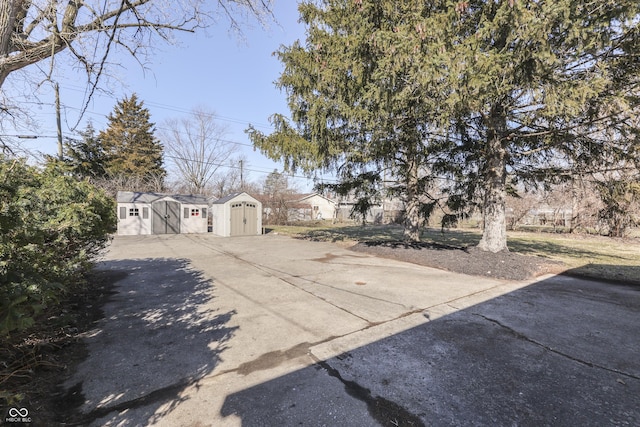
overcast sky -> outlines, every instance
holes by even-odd
[[[282,167],[254,151],[244,131],[250,123],[262,131],[269,132],[268,117],[274,113],[289,114],[284,95],[273,84],[283,69],[282,64],[272,54],[282,45],[289,45],[298,39],[304,39],[304,27],[298,23],[297,3],[289,0],[277,0],[274,11],[277,22],[265,30],[256,23],[244,32],[243,39],[230,32],[228,22],[222,21],[206,34],[185,34],[179,36],[179,46],[160,45],[146,72],[133,60],[125,55],[110,59],[124,66],[114,70],[125,85],[113,85],[114,96],[96,95],[78,129],[83,131],[89,118],[97,130],[105,129],[107,122],[106,116],[113,111],[116,101],[135,92],[151,113],[151,120],[160,128],[164,119],[184,117],[195,106],[205,106],[217,112],[220,122],[228,127],[226,139],[236,142],[248,159],[249,180],[260,181],[269,172]],[[56,130],[54,98],[51,90],[43,86],[37,100],[30,96],[26,103],[40,124],[40,129],[33,131],[29,129],[14,129],[18,134],[39,134],[41,138],[34,140],[19,140],[25,148],[51,154],[56,152]],[[59,80],[63,115],[62,129],[65,136],[77,136],[69,129],[76,124],[86,88],[80,75],[69,71]],[[14,96],[21,96],[18,81],[2,90],[15,90]],[[311,183],[299,179],[298,184],[310,189]]]

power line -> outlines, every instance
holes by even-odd
[[[161,109],[178,112],[186,114],[193,114],[193,111],[189,108],[164,104],[158,102],[146,100],[142,100],[144,104]],[[257,127],[270,129],[271,125],[263,123],[253,123],[247,120],[214,114],[213,117],[220,120],[234,123],[247,125],[251,124]],[[70,86],[62,86],[67,90],[79,92],[84,92],[81,89]],[[98,95],[117,101],[119,100],[114,95],[105,95]],[[80,111],[80,108],[72,107],[67,107]],[[94,113],[98,115],[102,113]]]
[[[156,108],[177,112],[190,115],[195,115],[193,110],[182,107],[168,105],[153,101],[142,100],[143,104]],[[271,126],[263,123],[252,123],[246,120],[226,116],[222,116],[215,114],[206,114],[214,119],[234,123],[247,125],[252,124],[253,126],[271,129]],[[27,139],[50,138],[57,138],[57,136],[39,135],[0,135],[0,136],[13,137]],[[253,144],[222,138],[217,138],[218,141],[230,144],[254,148]],[[48,107],[55,108],[55,103],[24,101],[23,104],[29,104]],[[274,172],[271,170],[261,170],[242,167],[244,171],[262,174],[268,174]],[[162,157],[177,160],[205,163],[199,160],[182,158],[166,154]],[[108,119],[108,115],[88,109],[84,112]],[[78,92],[84,92],[84,90],[70,85],[61,86],[66,90]],[[213,164],[214,166],[232,169],[241,169],[241,167],[232,165],[220,164]],[[83,111],[80,108],[64,104],[61,105],[64,110]],[[315,179],[311,177],[291,174],[285,174],[291,178],[304,179]],[[112,95],[101,94],[97,96],[108,98],[117,101],[116,97]],[[171,131],[173,130],[160,126],[155,126],[157,130]],[[321,178],[325,181],[337,182],[337,180]],[[68,136],[67,139],[77,139]],[[43,112],[42,114],[55,114]]]
[[[218,138],[217,141],[225,142],[231,144],[249,147],[253,148],[253,144],[240,142],[240,141]],[[97,115],[105,118],[109,118],[106,115],[88,110],[85,112]],[[155,129],[159,130],[168,131],[172,131],[174,130],[161,126],[155,126]],[[63,108],[67,109],[80,111],[78,107],[63,106]],[[36,103],[32,104],[39,105],[46,105],[54,107],[54,104]],[[218,119],[216,118],[220,117],[214,114],[209,115],[214,119]],[[193,112],[188,112],[188,114],[193,114]],[[180,131],[180,133],[184,135],[184,132]],[[47,114],[55,114],[53,113],[44,113]]]
[[[20,139],[31,139],[50,138],[59,138],[55,135],[43,135],[23,134],[2,134],[0,137],[8,137]]]
[[[204,161],[196,159],[172,155],[164,154],[163,158],[170,158],[168,159],[187,161],[197,163],[205,163],[209,164],[213,166],[226,168],[231,169],[237,169],[243,171],[254,172],[262,174],[269,174],[273,172],[273,170],[264,170],[252,169],[248,168],[241,163],[237,166],[232,164],[228,164],[209,162]],[[292,178],[303,179],[314,179],[314,178],[306,176],[292,174],[281,172],[285,175]],[[339,182],[334,179],[323,179],[324,181],[333,182]]]

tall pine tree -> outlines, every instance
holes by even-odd
[[[142,181],[153,179],[164,178],[166,172],[163,166],[163,148],[160,142],[154,135],[155,130],[154,123],[150,122],[150,114],[148,109],[143,106],[143,102],[138,100],[136,94],[117,102],[113,112],[108,117],[108,126],[106,130],[100,132],[99,139],[107,155],[106,172],[113,177],[136,179]]]
[[[457,2],[435,1],[438,6],[423,16],[422,26],[432,29],[430,50],[436,57],[436,61],[426,61],[425,73],[432,80],[439,80],[448,94],[444,108],[454,124],[452,132],[457,136],[454,150],[464,161],[465,173],[457,183],[469,193],[480,194],[485,227],[479,248],[493,252],[507,250],[505,201],[508,174],[516,181],[551,181],[571,174],[571,169],[578,167],[593,170],[609,166],[602,160],[633,153],[626,144],[634,141],[620,139],[619,143],[603,137],[603,128],[623,135],[629,133],[629,120],[638,106],[637,92],[640,81],[640,4],[635,0],[605,1],[535,1],[505,0],[497,1],[474,0]]]
[[[285,161],[285,165],[304,169],[327,168],[337,171],[341,184],[329,187],[343,195],[351,195],[357,198],[356,205],[366,211],[378,198],[386,196],[384,179],[394,181],[391,190],[405,201],[405,238],[416,241],[420,239],[420,226],[435,207],[437,201],[428,194],[434,185],[435,174],[443,165],[437,154],[439,146],[434,136],[433,115],[444,95],[434,90],[427,94],[421,93],[419,85],[424,66],[422,56],[427,40],[412,27],[419,23],[418,1],[397,1],[357,2],[342,0],[304,2],[299,6],[302,19],[308,26],[306,43],[297,42],[280,50],[278,55],[285,68],[278,82],[279,87],[286,90],[294,124],[293,128],[282,116],[274,116],[276,132],[267,137],[250,127],[249,134],[255,145],[270,157]]]

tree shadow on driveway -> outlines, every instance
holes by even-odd
[[[173,410],[183,399],[181,392],[213,371],[236,328],[225,326],[233,315],[234,311],[221,313],[212,306],[214,286],[202,273],[191,268],[187,260],[177,259],[112,260],[101,263],[97,268],[117,280],[112,297],[103,307],[104,317],[95,328],[86,334],[85,341],[88,355],[64,384],[59,406],[65,410],[60,421],[74,425],[151,425]]]

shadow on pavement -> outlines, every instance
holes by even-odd
[[[423,249],[446,250],[459,250],[466,251],[469,249],[463,246],[453,246],[430,242],[395,241],[366,241],[361,244],[368,247],[386,247],[394,249],[402,248],[407,249],[412,249],[419,250]]]
[[[613,265],[589,263],[581,267],[572,269],[565,272],[564,274],[571,276],[584,278],[588,280],[600,280],[607,283],[618,284],[630,286],[640,287],[640,265]],[[599,279],[599,277],[609,277],[611,279]],[[597,279],[593,277],[598,277]]]
[[[515,291],[437,318],[415,327],[370,343],[350,344],[343,340],[343,353],[311,366],[228,396],[220,415],[240,417],[243,426],[268,425],[293,425],[315,419],[318,425],[361,426],[360,409],[345,408],[345,399],[334,392],[337,380],[342,390],[359,399],[374,420],[385,426],[426,425],[640,425],[640,341],[637,336],[640,325],[640,293],[637,288],[578,279],[565,276],[555,276]],[[321,345],[310,351],[322,359]],[[381,403],[390,404],[390,410]]]
[[[60,406],[66,413],[60,415],[61,422],[73,425],[151,425],[170,412],[182,401],[181,392],[212,371],[218,362],[235,328],[225,326],[235,312],[221,313],[207,306],[213,299],[214,285],[199,272],[192,269],[185,259],[143,259],[135,260],[105,261],[97,268],[117,280],[113,295],[102,309],[105,316],[94,330],[90,331],[85,339],[88,355],[64,385]]]

